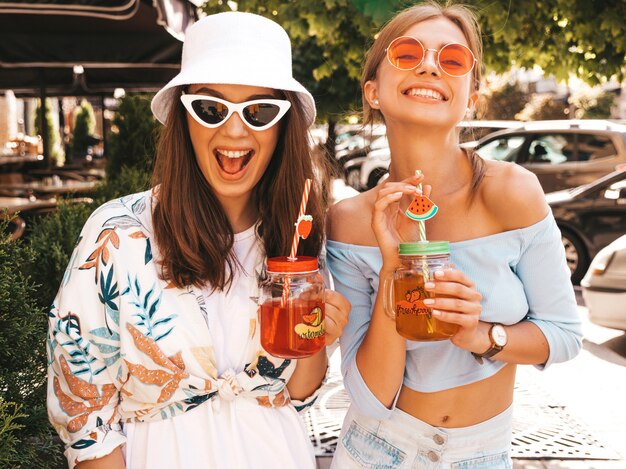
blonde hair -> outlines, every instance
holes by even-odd
[[[430,0],[401,11],[382,28],[367,53],[361,79],[363,114],[363,126],[372,125],[375,120],[384,120],[380,111],[371,107],[365,96],[365,83],[375,79],[379,66],[386,56],[386,49],[393,39],[403,35],[412,25],[435,18],[442,17],[454,23],[462,32],[477,61],[472,73],[472,83],[474,91],[479,91],[482,75],[482,60],[483,54],[480,27],[475,15],[467,6],[460,4],[455,4],[449,1],[442,5]],[[472,192],[478,187],[484,176],[485,170],[485,163],[480,157],[470,150],[467,154],[472,166],[473,173],[472,184]]]

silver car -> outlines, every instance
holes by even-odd
[[[599,252],[595,257],[581,283],[583,297],[588,308],[590,320],[597,325],[626,331],[626,234],[614,241]]]
[[[526,122],[521,128],[496,132],[480,140],[474,148],[482,158],[513,162],[519,164],[535,174],[546,193],[578,186],[589,183],[615,170],[626,168],[626,125],[604,120],[558,120]]]

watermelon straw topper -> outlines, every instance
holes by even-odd
[[[409,206],[405,212],[406,216],[416,221],[423,221],[427,220],[431,218],[436,214],[438,210],[438,206],[433,203],[428,197],[421,195],[417,195]]]

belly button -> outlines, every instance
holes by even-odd
[[[449,416],[445,415],[446,416],[443,416],[441,420],[442,420],[442,423],[446,423],[449,419]]]

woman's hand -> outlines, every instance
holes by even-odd
[[[326,339],[326,345],[331,345],[342,333],[348,321],[349,314],[352,306],[344,296],[337,292],[332,290],[326,290],[325,295],[325,325],[326,331],[325,335]]]
[[[404,212],[405,208],[400,208],[403,197],[410,198],[407,204],[418,194],[417,185],[423,181],[424,175],[416,175],[399,182],[385,182],[378,192],[377,199],[374,205],[374,210],[372,218],[372,228],[383,258],[383,264],[394,268],[398,263],[398,246],[400,242],[414,242],[419,240],[419,223],[405,216]],[[423,190],[423,195],[429,196],[431,187],[426,185]]]
[[[423,302],[429,307],[433,308],[433,317],[439,320],[459,325],[459,331],[450,339],[452,343],[463,349],[472,350],[480,339],[478,333],[479,317],[482,310],[481,302],[482,296],[476,289],[474,284],[462,271],[455,269],[447,269],[434,272],[434,281],[426,282],[425,290],[435,294],[436,298],[427,299]]]

